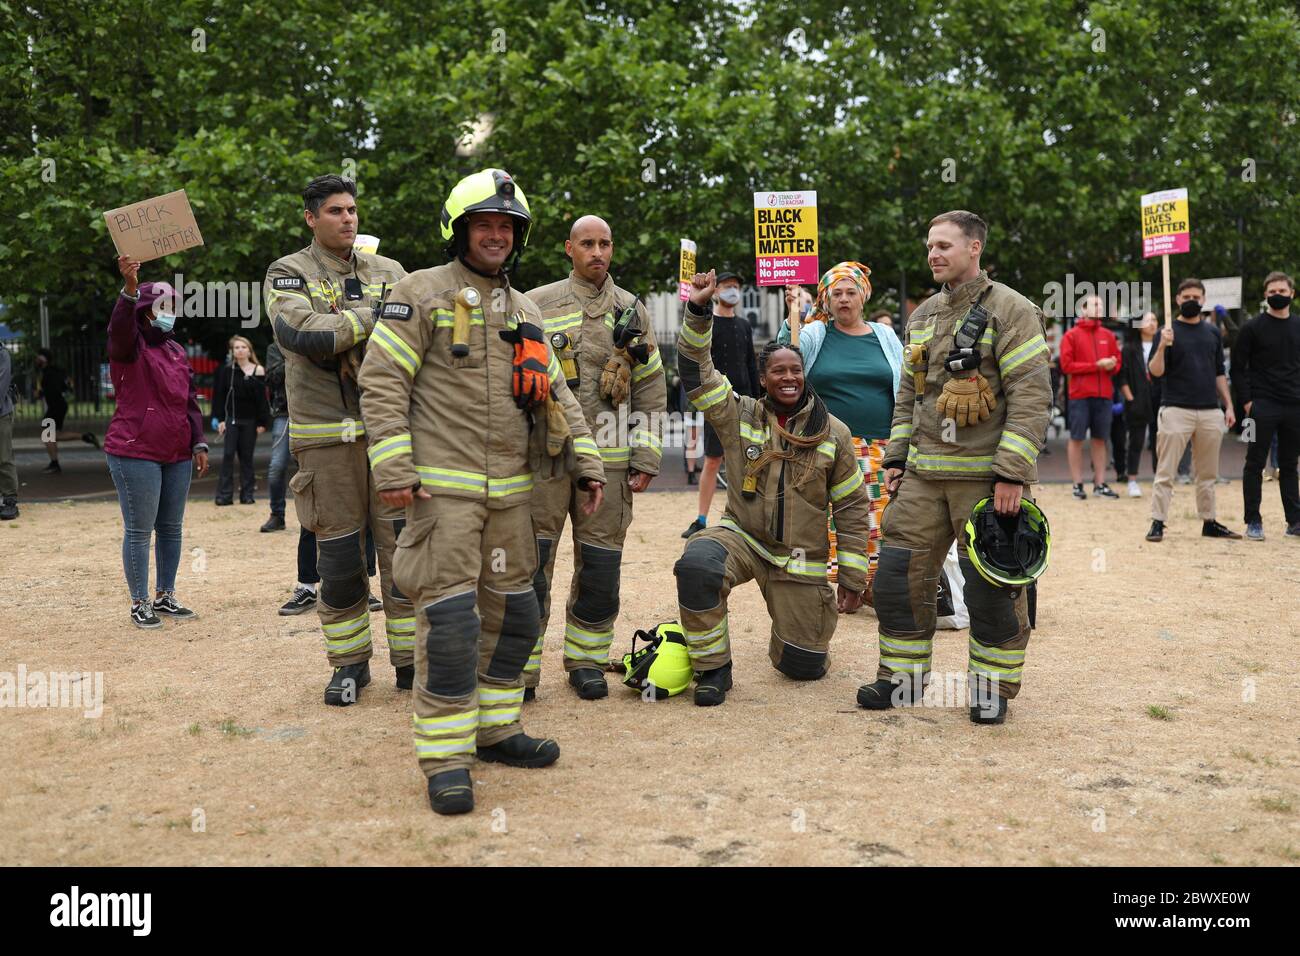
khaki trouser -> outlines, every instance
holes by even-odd
[[[369,615],[369,583],[366,569],[364,528],[369,524],[375,541],[390,659],[394,668],[414,663],[415,622],[410,599],[393,587],[392,562],[396,538],[405,522],[400,510],[387,507],[379,499],[371,477],[364,439],[334,445],[301,449],[295,454],[300,468],[290,483],[300,524],[316,534],[318,571],[321,581],[317,607],[324,633],[328,660],[333,667],[359,663],[372,657]]]
[[[1198,516],[1204,521],[1216,520],[1215,495],[1220,449],[1223,435],[1224,413],[1217,409],[1192,409],[1169,406],[1159,408],[1156,443],[1157,467],[1152,499],[1152,519],[1167,522],[1177,466],[1189,441],[1192,445],[1192,470],[1196,486],[1196,501]]]
[[[874,606],[879,624],[880,658],[877,679],[894,680],[896,674],[925,684],[930,671],[936,619],[937,587],[942,564],[955,537],[958,543],[958,558],[964,578],[964,597],[970,616],[968,671],[971,677],[989,679],[1002,697],[1014,698],[1020,689],[1026,647],[1030,636],[1025,589],[1012,590],[992,585],[979,574],[967,556],[965,525],[976,503],[992,493],[990,481],[926,479],[908,471],[883,516],[881,555],[874,583]]]
[[[837,623],[838,613],[834,594],[823,578],[820,582],[794,579],[758,556],[737,532],[715,525],[692,536],[674,570],[678,583],[679,609],[693,667],[697,673],[721,668],[731,661],[727,604],[728,594],[737,585],[755,579],[765,599],[772,623],[768,654],[776,669],[795,679],[817,679],[824,675],[829,664],[829,645]]]
[[[12,442],[13,414],[9,413],[0,417],[0,498],[16,498],[18,491],[18,482]]]
[[[605,669],[618,615],[622,547],[632,519],[633,494],[626,480],[627,471],[610,471],[602,506],[589,517],[580,509],[587,496],[568,476],[540,481],[534,485],[532,507],[539,565],[534,581],[541,616],[536,641],[525,669],[525,686],[536,687],[539,681],[542,648],[550,614],[550,596],[556,555],[567,517],[572,520],[574,547],[574,569],[566,606],[564,656],[566,673],[581,668]]]
[[[413,597],[417,609],[414,693],[414,738],[419,765],[426,776],[471,766],[478,745],[491,746],[522,731],[520,717],[524,691],[522,672],[537,634],[538,606],[532,583],[537,559],[529,504],[490,510],[485,503],[436,494],[432,499],[417,499],[408,510],[410,522],[399,538],[393,567],[398,586]]]

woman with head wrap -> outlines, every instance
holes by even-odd
[[[772,620],[769,656],[776,669],[794,680],[815,680],[825,675],[838,611],[857,609],[866,586],[869,502],[849,431],[806,384],[804,358],[797,347],[773,343],[763,349],[757,365],[761,398],[740,394],[713,364],[711,350],[713,316],[710,305],[717,278],[712,272],[695,275],[678,343],[678,369],[691,402],[713,427],[721,444],[729,478],[726,507],[719,524],[694,533],[676,567],[680,618],[696,679],[695,703],[704,706],[721,704],[732,685],[727,599],[731,589],[752,579],[760,586]],[[826,512],[833,507],[840,534],[840,569],[838,597],[827,582]]]
[[[884,490],[883,455],[888,441],[902,361],[902,347],[892,327],[863,320],[865,305],[871,296],[870,269],[860,262],[844,261],[829,269],[820,280],[814,307],[799,335],[799,345],[805,356],[807,381],[822,398],[830,412],[849,427],[871,501],[868,586],[874,578],[880,539],[880,517],[889,498]],[[836,580],[837,568],[834,518],[829,519],[831,581]],[[783,323],[778,342],[790,341],[789,323]],[[787,287],[787,305],[791,300],[795,287]]]
[[[191,458],[200,478],[208,469],[208,445],[203,441],[202,416],[186,351],[173,337],[176,292],[168,283],[137,283],[140,263],[121,256],[117,263],[126,283],[119,295],[108,328],[110,373],[116,394],[116,408],[104,441],[109,469],[115,483],[125,526],[121,555],[132,601],[131,619],[138,628],[161,628],[160,614],[176,618],[194,618],[194,612],[178,603],[173,589],[182,546],[182,523],[190,479]],[[148,597],[150,542],[156,536],[157,579],[154,601]]]

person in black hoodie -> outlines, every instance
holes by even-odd
[[[219,506],[232,504],[233,466],[237,454],[240,464],[240,504],[254,504],[255,477],[253,461],[256,438],[270,426],[270,416],[266,388],[265,369],[260,365],[250,340],[236,335],[231,340],[232,361],[221,368],[218,374],[213,403],[213,416],[218,419],[218,431],[224,438],[222,462],[215,502]]]
[[[1239,333],[1233,355],[1233,371],[1245,412],[1254,426],[1242,478],[1247,539],[1264,541],[1261,512],[1262,474],[1275,434],[1278,441],[1278,483],[1287,524],[1286,535],[1300,536],[1300,483],[1297,472],[1297,458],[1300,453],[1300,318],[1291,315],[1290,308],[1294,295],[1294,282],[1286,273],[1272,272],[1264,283],[1268,309],[1248,322]]]
[[[1153,393],[1153,384],[1147,366],[1149,356],[1154,346],[1158,323],[1154,312],[1145,312],[1136,328],[1132,324],[1126,333],[1123,345],[1121,371],[1116,380],[1124,403],[1124,419],[1126,423],[1126,453],[1124,461],[1116,460],[1116,469],[1127,483],[1129,497],[1141,497],[1141,490],[1136,479],[1139,472],[1142,452],[1147,446],[1152,449],[1153,473],[1155,466],[1155,415],[1156,399]]]

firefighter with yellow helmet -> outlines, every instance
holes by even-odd
[[[370,463],[381,498],[391,505],[406,508],[407,522],[397,542],[393,577],[416,607],[414,737],[432,808],[441,814],[466,813],[474,807],[469,769],[475,759],[523,767],[545,767],[560,756],[556,741],[527,736],[519,722],[524,693],[522,673],[536,639],[539,611],[532,583],[538,560],[530,511],[535,481],[555,475],[568,475],[584,493],[583,509],[594,512],[603,499],[604,472],[587,424],[545,339],[541,314],[533,302],[510,285],[509,273],[528,237],[532,220],[526,197],[506,171],[488,168],[459,181],[442,207],[441,230],[451,262],[412,273],[393,288],[376,322],[361,376],[363,417],[370,440]]]

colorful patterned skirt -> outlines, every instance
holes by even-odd
[[[884,473],[883,458],[889,439],[868,440],[854,436],[853,441],[858,462],[864,476],[865,486],[871,505],[868,513],[869,535],[867,545],[868,569],[867,581],[869,587],[874,579],[879,556],[881,533],[881,517],[889,499],[884,487]],[[832,583],[837,583],[836,536],[832,512],[828,507],[828,531],[829,541],[828,580]]]

